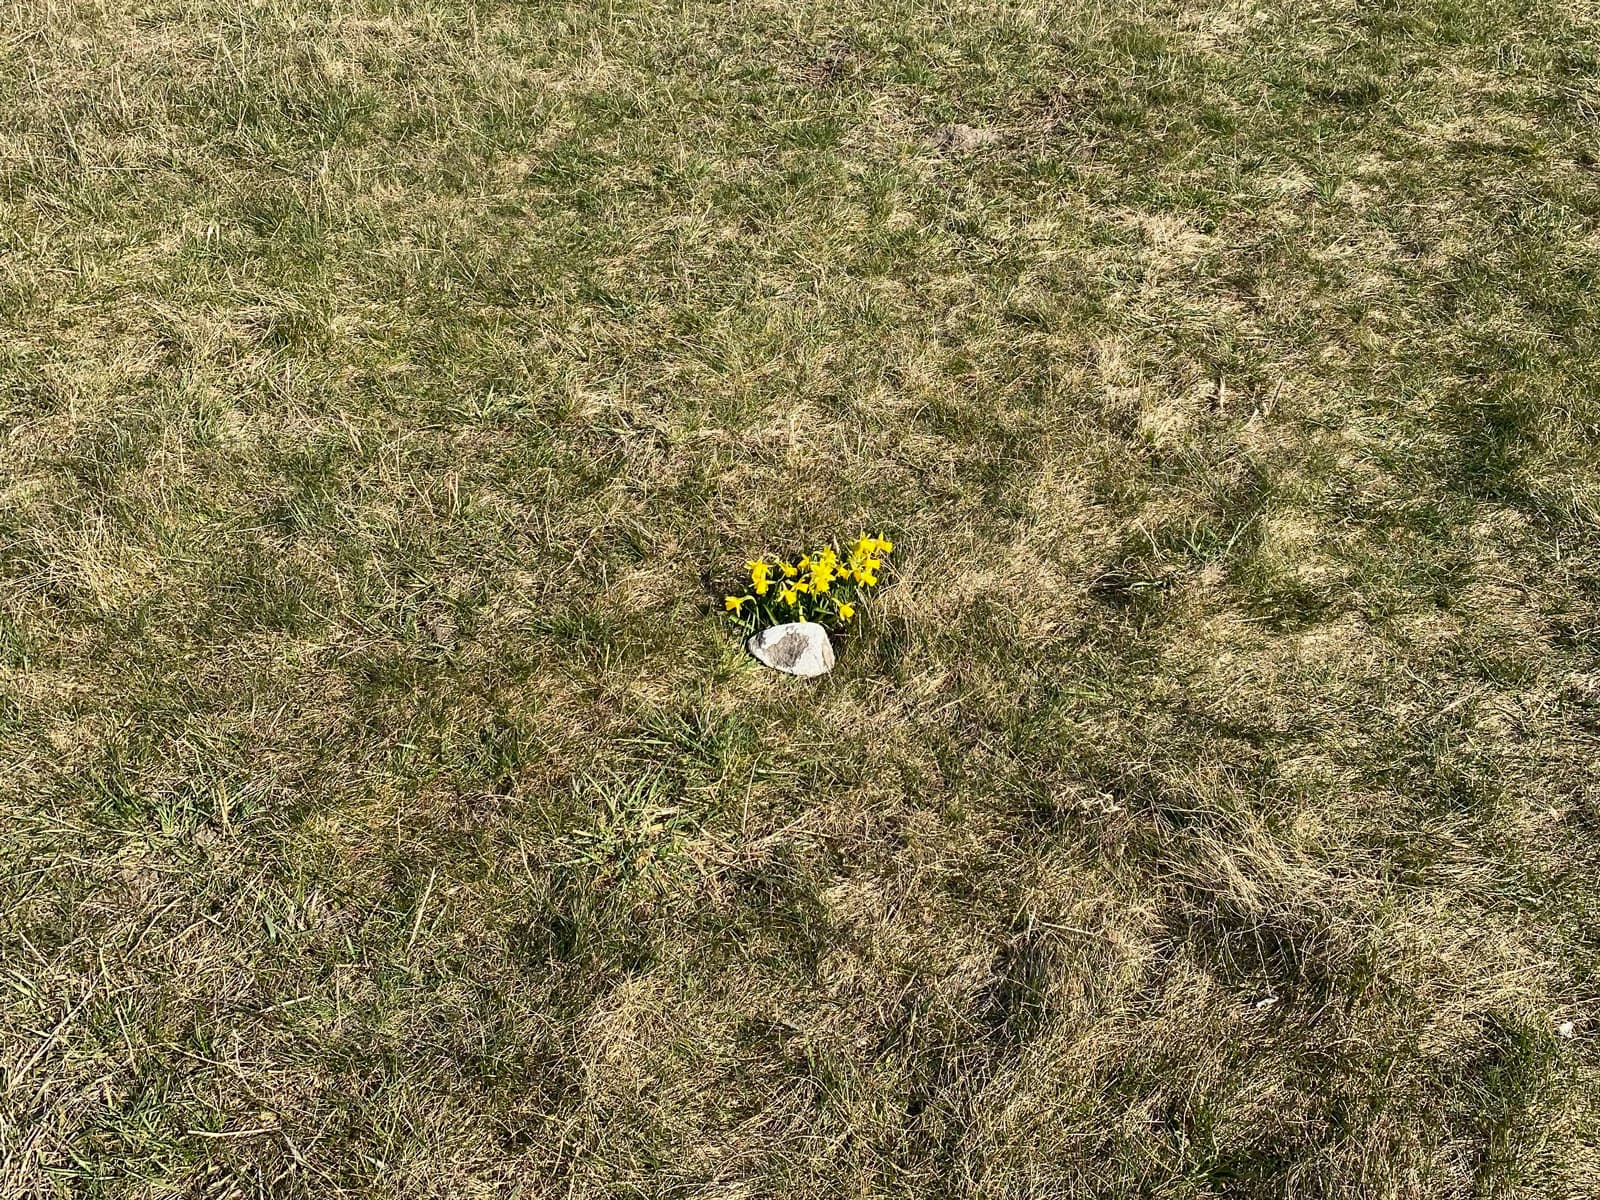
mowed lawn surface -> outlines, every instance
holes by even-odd
[[[1600,1195],[1600,143],[1600,16],[1578,0],[1204,4],[391,0],[13,0],[0,6],[0,1195],[28,1197],[1575,1197]],[[744,659],[719,609],[748,557],[882,529],[897,542],[891,574],[825,680],[779,678]]]

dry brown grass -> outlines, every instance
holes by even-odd
[[[0,6],[0,1192],[7,1196],[1572,1197],[1600,1194],[1596,973],[1600,585],[1594,120],[1600,99],[1594,16],[1578,4],[908,5],[509,4],[461,0],[58,1]],[[867,526],[894,532],[898,574],[827,680],[801,686],[746,663],[711,605],[746,555]]]

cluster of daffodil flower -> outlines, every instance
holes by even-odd
[[[885,537],[861,536],[844,556],[832,545],[804,554],[794,561],[757,559],[748,562],[750,593],[725,597],[725,610],[752,630],[790,621],[812,621],[831,626],[847,624],[855,617],[865,590],[877,586],[886,555],[893,551],[893,543]]]

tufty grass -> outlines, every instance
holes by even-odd
[[[1600,24],[1578,0],[1204,4],[399,0],[12,0],[0,4],[0,1194],[9,1197],[1097,1197],[1574,1197],[1600,1194],[1600,645]],[[719,591],[755,550],[892,529],[896,565],[825,680],[799,684],[742,657]]]

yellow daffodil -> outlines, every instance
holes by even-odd
[[[878,586],[886,557],[894,550],[894,543],[880,531],[877,535],[864,533],[842,547],[828,543],[801,554],[795,559],[754,559],[747,562],[750,594],[725,596],[725,612],[742,620],[747,607],[767,620],[773,619],[775,609],[787,609],[786,620],[804,620],[808,618],[841,624],[853,621],[866,590]]]
[[[769,563],[759,560],[752,560],[747,565],[750,571],[752,588],[757,596],[764,596],[770,587],[769,579],[772,569]]]

